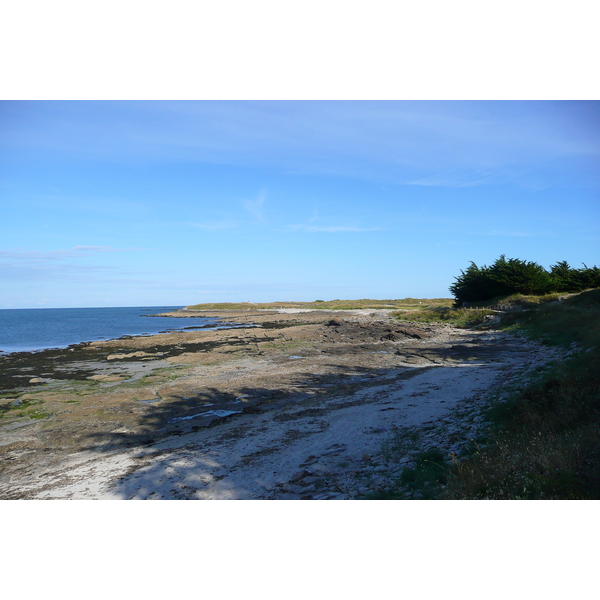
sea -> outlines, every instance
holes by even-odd
[[[148,335],[169,331],[200,328],[220,328],[217,318],[204,318],[150,317],[155,314],[181,309],[181,306],[162,306],[158,307],[124,307],[78,308],[10,309],[0,309],[0,352],[6,353],[41,350],[51,348],[64,348],[82,342],[119,338],[123,336],[133,336]]]

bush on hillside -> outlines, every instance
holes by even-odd
[[[577,292],[587,289],[600,287],[600,269],[596,266],[589,268],[584,264],[584,269],[574,269],[565,261],[558,262],[548,271],[537,263],[513,258],[507,260],[504,254],[490,266],[479,267],[473,262],[461,274],[449,288],[457,303],[485,301],[517,293],[528,295],[541,295],[553,292]]]

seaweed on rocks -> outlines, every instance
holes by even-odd
[[[131,346],[101,346],[86,342],[66,347],[26,352],[17,352],[0,356],[0,391],[5,392],[21,388],[34,387],[47,380],[86,380],[97,373],[99,366],[103,366],[110,355],[119,355],[118,362],[138,362],[140,358]],[[248,339],[230,339],[221,341],[191,342],[184,342],[165,344],[156,344],[144,347],[143,352],[150,358],[161,360],[187,353],[209,352],[221,346],[248,346]],[[259,341],[273,341],[277,338],[267,337]],[[120,337],[124,342],[132,337]]]

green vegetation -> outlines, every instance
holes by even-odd
[[[18,395],[8,398],[2,398],[0,404],[0,418],[11,417],[27,417],[33,419],[42,419],[50,416],[35,405],[42,405],[43,401],[32,398],[23,398]]]
[[[600,344],[600,288],[572,295],[560,301],[542,303],[538,310],[510,316],[510,322],[506,325],[526,333],[534,339],[557,345],[566,346],[576,344],[582,348],[588,350]]]
[[[454,326],[467,328],[489,323],[496,311],[509,312],[526,311],[538,308],[542,305],[563,300],[571,293],[578,293],[586,289],[600,287],[600,271],[598,267],[578,269],[571,268],[565,260],[552,266],[549,272],[538,264],[517,259],[506,259],[505,255],[501,255],[491,267],[478,267],[473,261],[469,268],[460,275],[449,288],[455,299],[452,307],[446,300],[437,300],[415,301],[423,304],[410,303],[411,308],[416,309],[409,313],[397,312],[392,315],[399,321],[444,322]],[[526,319],[502,315],[504,325],[526,321]],[[409,305],[410,299],[395,302],[404,304],[403,308]],[[565,329],[561,326],[552,336]],[[565,312],[562,318],[570,319]]]
[[[527,387],[513,391],[509,398],[490,407],[488,414],[491,424],[492,442],[480,448],[471,456],[452,465],[445,496],[451,498],[600,499],[600,362],[599,335],[600,323],[600,289],[565,300],[560,306],[547,305],[512,326],[534,338],[573,349],[572,344],[577,344],[578,351],[564,362],[554,365]]]
[[[457,303],[485,301],[517,293],[532,295],[541,295],[560,292],[579,292],[587,289],[600,287],[600,268],[595,266],[591,268],[574,269],[565,261],[558,262],[548,271],[536,263],[512,258],[507,260],[504,254],[490,266],[479,267],[473,262],[461,274],[449,288]]]
[[[44,419],[50,416],[50,414],[43,411],[39,409],[31,409],[29,410],[24,412],[23,415],[31,419],[39,420]]]
[[[499,390],[504,399],[490,402],[486,417],[490,425],[483,439],[476,441],[459,457],[417,456],[415,467],[405,471],[399,484],[412,490],[418,490],[421,497],[445,499],[600,499],[600,340],[600,289],[570,295],[562,301],[548,301],[543,297],[513,297],[508,301],[525,303],[531,309],[507,314],[498,327],[520,333],[549,345],[557,345],[565,348],[565,359],[531,374],[531,383]],[[402,450],[397,457],[405,456]]]
[[[431,309],[392,313],[392,316],[399,321],[434,322],[441,322],[450,324],[456,327],[466,328],[482,324],[487,316],[496,314],[491,310],[483,309],[435,307]]]
[[[363,299],[355,300],[342,300],[338,299],[329,301],[317,300],[313,302],[283,302],[261,303],[212,303],[192,305],[185,308],[189,310],[241,310],[274,309],[292,308],[305,309],[333,310],[380,309],[414,310],[420,308],[424,309],[442,306],[451,307],[453,300],[448,298],[434,299],[426,299],[404,298],[406,299],[384,300]]]
[[[445,463],[445,457],[443,452],[437,448],[433,448],[419,453],[414,457],[414,467],[404,469],[400,478],[400,482],[411,491],[418,491],[421,495],[423,499],[434,499],[440,486],[447,482],[447,469]]]

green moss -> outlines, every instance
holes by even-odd
[[[47,413],[39,409],[35,408],[24,412],[23,416],[29,417],[27,418],[38,420],[48,418],[50,415],[50,413]]]

